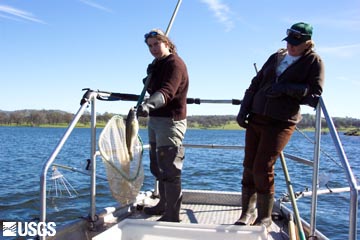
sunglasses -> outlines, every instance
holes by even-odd
[[[158,35],[164,35],[160,33],[155,31],[150,31],[150,32],[145,34],[144,37],[146,39],[150,37],[154,37]]]
[[[296,39],[300,39],[304,36],[310,36],[310,34],[306,34],[302,33],[299,31],[292,29],[287,29],[287,36],[289,36]]]

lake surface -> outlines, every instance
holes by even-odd
[[[30,221],[39,217],[40,199],[39,187],[40,175],[43,164],[50,156],[66,129],[62,128],[0,127],[0,164],[2,171],[0,175],[0,220],[9,221]],[[183,188],[190,189],[220,190],[229,191],[241,191],[241,181],[243,150],[227,150],[187,148],[183,172]],[[88,176],[58,168],[79,194],[75,197],[64,197],[48,200],[48,221],[55,221],[57,226],[88,215],[90,201],[89,194],[90,185]],[[348,239],[349,207],[350,193],[319,195],[317,227],[331,239]],[[329,134],[325,134],[320,137],[322,150],[320,168],[320,188],[324,190],[326,182],[330,188],[347,187],[347,181]],[[90,129],[75,129],[56,159],[55,163],[74,167],[78,169],[84,169],[86,165],[86,159],[90,158]],[[244,145],[244,131],[236,130],[191,130],[187,131],[184,143],[191,144]],[[310,167],[288,160],[287,164],[294,191],[302,191],[307,188],[311,190],[312,171]],[[360,175],[360,137],[340,135],[344,148],[357,180]],[[291,141],[286,148],[285,152],[311,159],[314,145],[296,131]],[[100,211],[105,207],[117,204],[111,195],[106,181],[98,179],[96,210]],[[280,197],[287,192],[280,161],[276,162],[276,196]],[[148,151],[144,151],[143,161],[145,176],[143,190],[151,190],[154,185],[154,180],[149,171]],[[297,201],[301,216],[308,221],[310,213],[309,198],[302,198]],[[106,176],[105,171],[101,158],[97,158],[98,175]],[[144,143],[147,143],[147,129],[141,129],[139,133]],[[313,132],[306,132],[307,137],[313,138]],[[48,187],[53,183],[49,172]],[[97,129],[98,135],[103,129]]]

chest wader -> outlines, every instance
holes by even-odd
[[[164,146],[162,147],[158,147],[156,152],[157,156],[157,161],[160,171],[160,180],[162,181],[164,188],[164,193],[161,198],[165,197],[165,210],[163,215],[158,221],[176,222],[180,222],[179,214],[181,205],[182,198],[181,183],[181,175],[184,157],[184,146]]]
[[[156,206],[150,207],[145,207],[144,209],[144,213],[150,215],[162,215],[165,211],[165,207],[166,203],[165,194],[164,184],[161,178],[161,175],[159,167],[157,161],[156,144],[150,142],[150,150],[149,154],[150,160],[150,170],[151,172],[155,177],[158,182],[159,197],[159,201]]]

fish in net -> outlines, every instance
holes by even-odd
[[[131,109],[125,123],[124,119],[120,116],[116,115],[111,118],[102,131],[99,138],[99,151],[106,167],[106,171],[110,189],[113,196],[120,204],[124,205],[129,204],[134,202],[142,186],[144,178],[144,174],[142,162],[143,146],[140,136],[138,134],[138,124],[135,111]]]

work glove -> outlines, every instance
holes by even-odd
[[[302,100],[300,104],[303,105],[307,105],[311,107],[316,108],[317,105],[319,100],[320,96],[313,94],[311,94],[307,96],[303,99]]]
[[[266,96],[270,98],[277,98],[281,96],[286,95],[300,100],[302,98],[307,95],[308,89],[308,85],[306,84],[292,83],[277,83],[272,86],[272,87]]]
[[[137,116],[144,117],[148,117],[150,111],[156,109],[157,109],[165,105],[165,99],[162,93],[158,92],[155,92],[150,98],[144,101],[137,109]]]
[[[236,120],[239,126],[244,127],[242,128],[246,128],[248,127],[248,123],[247,119],[248,115],[248,112],[242,111],[240,110],[237,116]]]
[[[241,106],[238,114],[236,120],[240,127],[247,128],[248,126],[248,116],[250,112],[252,102],[254,93],[249,91],[246,91],[246,92],[243,99],[241,103]]]

